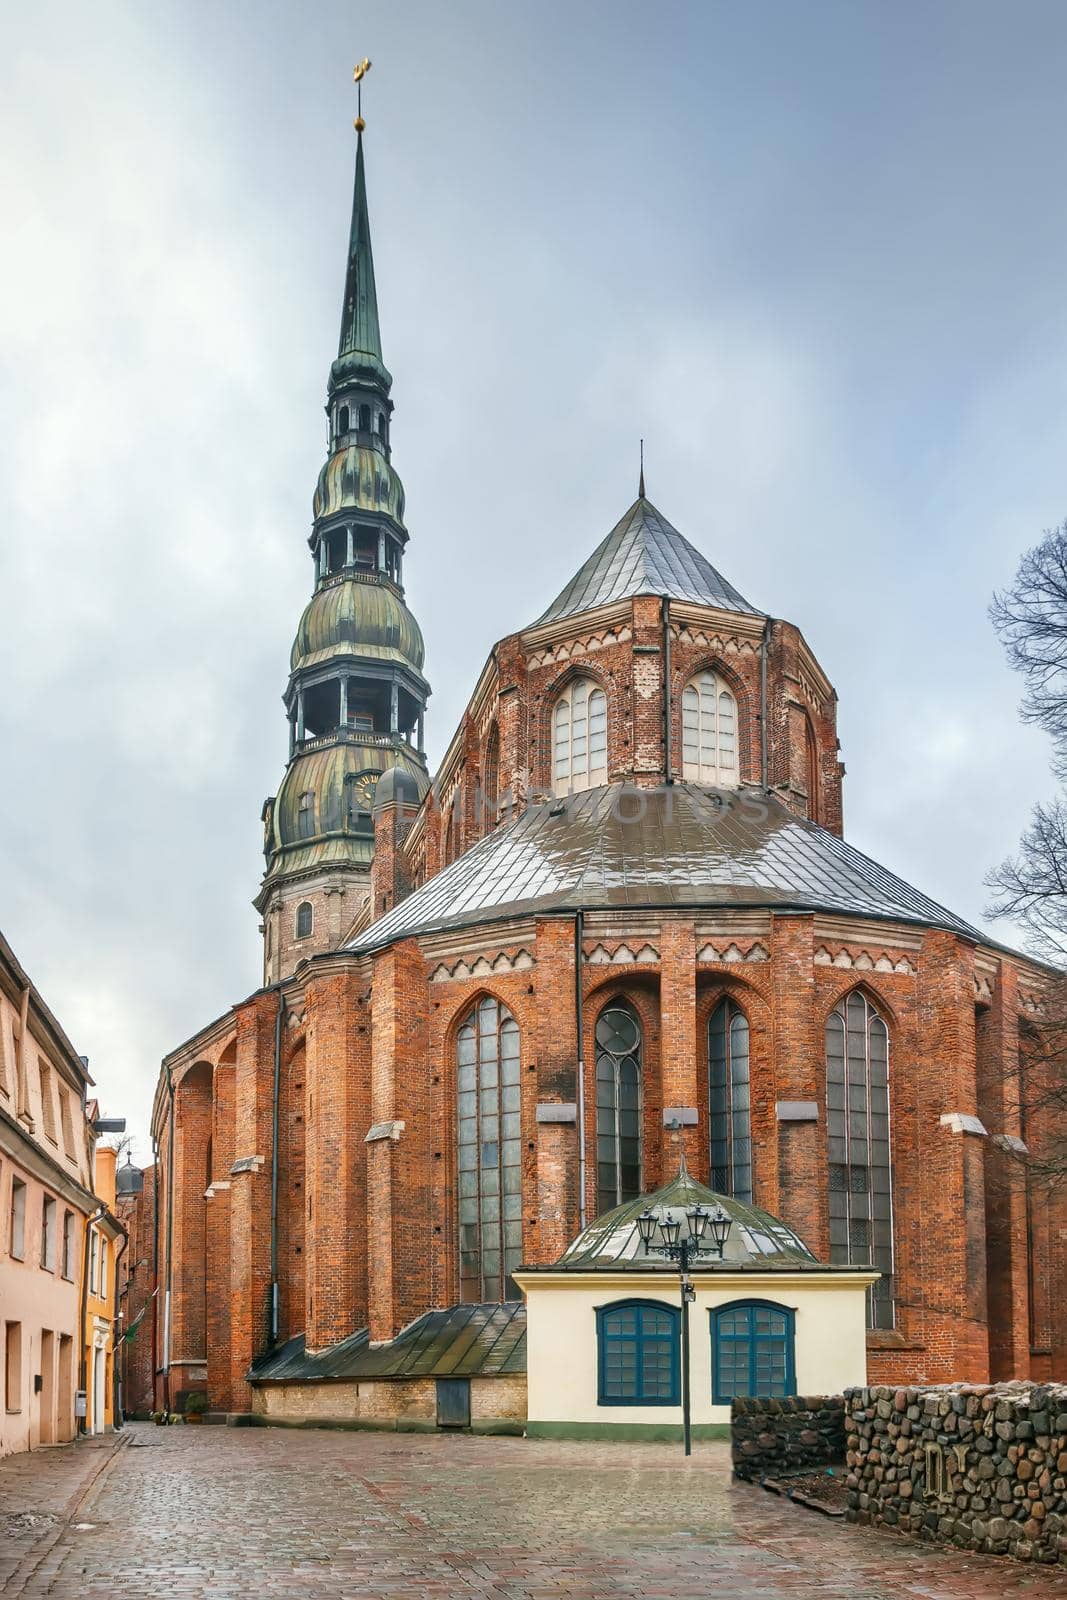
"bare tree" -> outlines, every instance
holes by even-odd
[[[1044,728],[1052,741],[1054,771],[1061,782],[1067,781],[1067,525],[1051,531],[1023,558],[1011,588],[995,595],[989,612],[1012,666],[1022,675],[1026,688],[1021,710],[1024,720]],[[989,914],[1013,919],[1025,930],[1028,946],[1036,957],[1061,970],[1067,960],[1067,795],[1061,794],[1049,803],[1035,805],[1017,852],[990,873],[986,881],[993,893]],[[1022,1126],[1041,1133],[1027,1161],[1031,1177],[1067,1181],[1067,978],[1057,978],[1048,988],[1043,1016],[1024,1032],[1017,1083]]]
[[[1022,676],[1027,689],[1021,709],[1024,720],[1042,727],[1051,737],[1055,770],[1060,780],[1067,780],[1067,522],[1044,534],[1041,542],[1024,556],[1011,588],[994,595],[989,614],[1013,668]]]

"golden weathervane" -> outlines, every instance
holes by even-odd
[[[371,68],[372,64],[369,58],[364,58],[354,69],[354,81],[357,87],[357,116],[354,122],[355,129],[361,133],[366,126],[361,111],[361,99],[362,81],[366,74]]]

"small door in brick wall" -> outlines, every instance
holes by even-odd
[[[436,1382],[436,1400],[437,1426],[441,1428],[458,1428],[470,1426],[470,1380],[465,1378],[438,1378]]]

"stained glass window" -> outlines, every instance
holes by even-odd
[[[599,1309],[597,1313],[599,1370],[598,1404],[675,1405],[679,1403],[679,1313],[674,1307],[654,1302],[629,1301]]]
[[[683,776],[686,780],[715,787],[736,787],[739,781],[737,743],[737,704],[734,696],[722,679],[707,670],[691,680],[684,690],[682,700]]]
[[[602,1213],[641,1195],[642,1030],[638,1014],[627,1002],[611,1002],[599,1015],[595,1031],[596,1051],[597,1213]]]
[[[598,686],[587,678],[579,678],[571,683],[560,696],[553,713],[553,781],[555,793],[561,795],[594,787],[607,782],[607,729],[606,696]]]
[[[736,1397],[760,1397],[781,1398],[795,1394],[795,1374],[793,1313],[787,1308],[756,1301],[729,1305],[712,1312],[713,1400],[715,1404],[727,1404]]]
[[[750,1112],[749,1025],[744,1013],[729,999],[723,999],[715,1008],[709,1020],[709,1111],[711,1186],[716,1191],[750,1204],[753,1198]]]
[[[510,1013],[492,997],[486,997],[468,1014],[457,1036],[458,1206],[461,1300],[475,1303],[519,1299],[519,1292],[510,1276],[520,1264],[522,1252],[520,1075],[519,1030]]]
[[[830,1262],[873,1266],[884,1274],[868,1293],[868,1320],[870,1327],[890,1328],[894,1325],[892,1195],[889,1115],[888,1034],[885,1022],[861,991],[853,991],[829,1016],[826,1028]]]

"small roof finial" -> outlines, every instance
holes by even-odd
[[[642,437],[640,443],[640,462],[639,485],[639,499],[644,499],[646,494],[645,488],[644,465],[644,442]]]
[[[372,64],[369,58],[364,58],[354,69],[354,81],[357,87],[357,116],[353,123],[358,134],[361,134],[365,127],[365,122],[362,116],[361,103],[361,97],[362,81],[366,74],[371,68]]]

